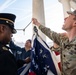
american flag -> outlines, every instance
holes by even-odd
[[[58,55],[56,56],[55,52],[50,50],[49,46],[47,45],[45,41],[43,41],[43,40],[40,36],[36,34],[36,35],[33,36],[33,41],[32,45],[33,43],[32,56],[31,68],[31,72],[32,70],[35,74],[36,72],[36,75],[60,75],[61,74],[60,71],[58,64],[59,63],[61,62],[58,60],[60,56]]]
[[[56,54],[56,53],[50,50],[50,49],[46,43],[46,42],[42,40],[42,39],[39,35],[35,34],[33,37],[32,47],[31,58],[32,60],[28,69],[26,72],[24,70],[25,74],[19,74],[22,75],[61,75],[60,70],[58,65],[60,62],[59,57],[61,56],[57,55]],[[26,73],[29,69],[29,73],[28,74]]]

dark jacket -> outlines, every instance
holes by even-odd
[[[11,50],[12,50],[12,52],[16,58],[16,60],[22,59],[21,60],[27,59],[26,58],[31,56],[31,50],[30,50],[26,52],[25,48],[22,48],[16,45],[15,45],[13,41],[11,41],[9,45]]]
[[[10,53],[9,49],[7,47],[0,44],[0,75],[17,75],[17,65],[14,55]]]

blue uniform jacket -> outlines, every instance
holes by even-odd
[[[16,58],[16,60],[22,59],[20,60],[26,59],[26,58],[31,56],[31,50],[27,51],[26,52],[25,48],[22,48],[16,45],[15,45],[13,41],[11,41],[9,45],[12,52]]]

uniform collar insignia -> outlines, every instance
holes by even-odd
[[[3,46],[2,49],[4,50],[8,50],[8,48]]]

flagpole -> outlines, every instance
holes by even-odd
[[[33,22],[31,21],[30,20],[29,24],[27,24],[25,28],[21,29],[15,29],[17,30],[21,30],[25,31],[25,29]]]

